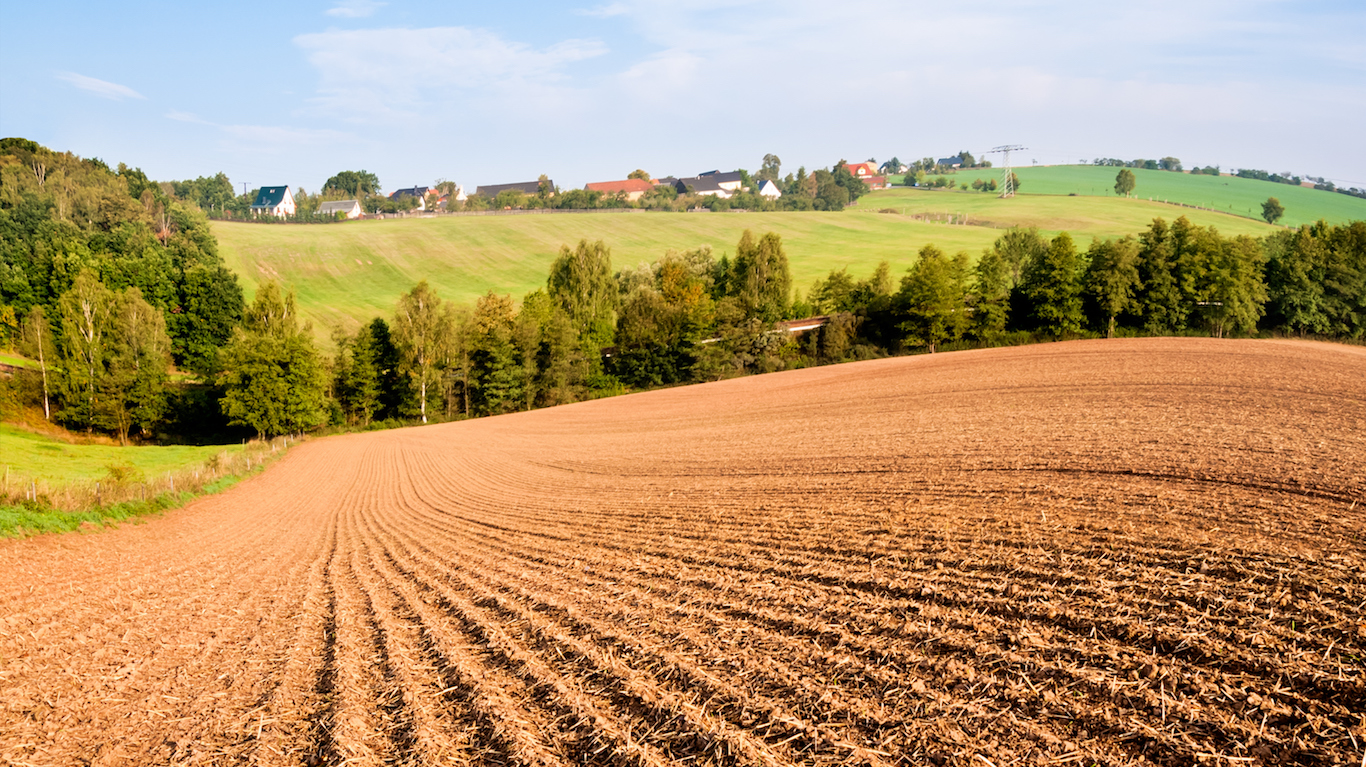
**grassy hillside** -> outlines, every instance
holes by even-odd
[[[1279,223],[1289,226],[1311,223],[1321,218],[1331,223],[1343,223],[1354,220],[1366,220],[1366,200],[1332,192],[1250,179],[1133,169],[1137,184],[1133,197],[1144,200],[1168,201],[1213,209],[1260,220],[1262,203],[1274,196],[1285,206],[1285,216]],[[1115,197],[1113,190],[1118,168],[1087,165],[1026,167],[1014,169],[1021,182],[1021,195],[1067,195]],[[961,170],[954,178],[969,183],[974,179],[999,177],[999,169]]]
[[[98,480],[107,476],[112,466],[131,467],[134,475],[150,478],[198,465],[223,452],[237,453],[242,451],[241,445],[209,446],[125,447],[101,444],[73,444],[0,423],[0,478],[7,470],[12,483],[22,477],[53,485]]]
[[[1272,229],[1260,222],[1137,200],[1028,196],[1007,200],[969,192],[930,192],[901,188],[872,193],[844,213],[605,213],[405,219],[326,225],[269,225],[217,222],[213,226],[225,259],[251,292],[262,279],[275,278],[297,290],[303,315],[314,322],[321,338],[336,323],[350,329],[374,316],[390,316],[397,296],[425,278],[446,298],[466,303],[489,290],[517,297],[544,285],[549,266],[560,246],[584,238],[605,240],[617,268],[655,260],[667,250],[710,245],[717,254],[731,252],[744,229],[782,234],[797,288],[805,291],[816,278],[844,266],[857,276],[867,275],[884,258],[899,272],[910,266],[919,248],[931,242],[951,253],[961,249],[977,254],[1010,225],[1035,225],[1049,235],[1067,229],[1080,241],[1137,232],[1158,216],[1172,219],[1183,214],[1200,224],[1214,224],[1226,233],[1262,234]],[[942,223],[952,215],[967,217],[968,225]],[[892,208],[897,214],[877,213]]]

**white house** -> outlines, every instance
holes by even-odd
[[[257,197],[251,206],[252,213],[258,215],[264,214],[279,217],[285,217],[294,215],[296,211],[295,200],[288,186],[260,187]]]
[[[320,204],[318,211],[318,216],[334,216],[341,213],[347,219],[355,219],[360,218],[363,212],[358,200],[346,200],[338,201],[324,202]]]
[[[758,190],[758,195],[771,199],[776,199],[782,196],[782,192],[773,181],[766,179],[760,183]]]

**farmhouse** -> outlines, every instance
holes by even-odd
[[[436,190],[425,186],[415,186],[415,187],[400,189],[396,190],[389,195],[390,199],[396,200],[402,197],[412,197],[416,198],[418,202],[416,210],[426,210],[426,199],[427,195],[436,193]]]
[[[655,185],[651,181],[635,178],[620,181],[596,182],[587,184],[585,189],[590,192],[600,192],[606,195],[624,194],[627,200],[633,202],[637,200],[647,192],[652,190]]]
[[[320,204],[318,211],[318,216],[331,216],[342,215],[347,219],[355,219],[360,218],[363,212],[358,200],[348,200],[324,202]]]
[[[740,190],[743,182],[739,172],[722,173],[717,171],[710,171],[698,175],[697,177],[677,179],[674,184],[680,194],[685,194],[689,192],[689,187],[695,194],[717,196],[723,199],[728,199],[734,193]]]
[[[943,166],[949,168],[958,168],[962,166],[963,160],[961,156],[955,156],[953,157],[937,159],[936,165]]]
[[[539,181],[477,186],[476,194],[492,199],[504,191],[517,191],[527,195],[535,195],[539,193]],[[548,179],[547,183],[553,195],[554,183]]]
[[[854,177],[863,181],[871,189],[883,189],[887,187],[887,182],[885,176],[879,175],[876,168],[872,162],[862,162],[864,163],[850,164],[846,165],[847,168]]]
[[[760,182],[758,190],[758,195],[771,199],[777,199],[783,195],[777,184],[770,180],[766,179]]]
[[[296,211],[295,200],[288,186],[274,186],[272,187],[262,187],[258,192],[257,196],[250,209],[254,215],[269,215],[277,217],[285,217],[294,215]]]

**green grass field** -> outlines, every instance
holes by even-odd
[[[11,482],[17,482],[19,478],[30,479],[53,485],[100,480],[108,476],[112,466],[132,467],[135,476],[151,478],[199,465],[222,452],[237,453],[242,451],[241,445],[197,446],[128,446],[89,444],[72,444],[0,423],[0,477],[7,473]]]
[[[1366,219],[1366,200],[1332,192],[1229,176],[1211,176],[1138,169],[1133,169],[1137,185],[1132,195],[1136,199],[1174,202],[1203,207],[1260,220],[1262,203],[1275,196],[1286,209],[1281,225],[1297,226],[1323,219],[1333,224]],[[1119,168],[1087,165],[1023,167],[1014,169],[1021,183],[1020,195],[1024,196],[1047,195],[1075,195],[1115,198],[1113,188]],[[1000,178],[1000,169],[962,170],[950,178],[970,184],[973,179]]]
[[[805,292],[814,280],[833,269],[848,268],[855,277],[866,276],[885,258],[897,273],[909,267],[922,245],[933,243],[951,254],[964,249],[975,256],[1011,225],[1033,225],[1050,235],[1066,229],[1084,245],[1092,238],[1136,233],[1158,216],[1171,220],[1181,215],[1229,234],[1265,234],[1273,229],[1262,222],[1139,200],[1096,197],[1021,196],[1009,201],[973,192],[921,191],[902,187],[871,193],[844,213],[601,213],[396,219],[323,225],[269,225],[222,222],[212,224],[227,265],[238,273],[249,293],[264,279],[277,279],[297,292],[302,316],[314,322],[317,336],[325,341],[330,327],[340,325],[349,330],[375,316],[389,317],[399,295],[424,278],[446,299],[469,303],[489,290],[518,298],[543,285],[559,246],[585,239],[606,241],[616,269],[656,260],[668,250],[710,245],[718,256],[732,252],[744,229],[782,235],[797,289]],[[966,217],[969,225],[943,223],[951,216]],[[882,209],[895,209],[896,215],[876,212]]]

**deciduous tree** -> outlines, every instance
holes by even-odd
[[[1276,197],[1270,197],[1267,201],[1262,204],[1262,216],[1269,224],[1274,224],[1284,215],[1285,209]]]
[[[260,436],[273,436],[310,430],[324,423],[326,380],[321,359],[311,339],[311,325],[299,326],[293,291],[283,295],[275,281],[266,281],[259,286],[254,300],[245,313],[243,324],[237,328],[222,357],[224,368],[218,379],[224,390],[221,406],[230,423],[251,427]]]
[[[965,298],[966,253],[951,261],[943,252],[933,245],[925,245],[919,252],[919,258],[903,278],[897,300],[904,317],[901,327],[909,344],[926,346],[932,354],[942,343],[959,339],[967,325]]]
[[[1052,240],[1042,257],[1032,262],[1022,276],[1021,291],[1029,303],[1035,323],[1041,331],[1056,336],[1079,332],[1083,322],[1081,283],[1084,270],[1082,261],[1069,234],[1063,231]]]
[[[1130,308],[1139,286],[1139,245],[1131,236],[1118,240],[1094,240],[1089,250],[1089,263],[1085,279],[1085,288],[1100,309],[1105,318],[1107,338],[1113,338],[1116,317]]]
[[[1116,194],[1122,196],[1128,196],[1132,193],[1136,186],[1136,180],[1134,175],[1131,170],[1124,168],[1119,171],[1116,177],[1116,181],[1114,187]]]
[[[411,381],[418,398],[418,409],[423,423],[428,423],[427,408],[429,389],[434,391],[440,380],[439,363],[443,358],[443,347],[450,342],[451,329],[448,314],[443,310],[442,301],[425,280],[399,298],[392,327],[394,338],[400,353],[401,366]]]

